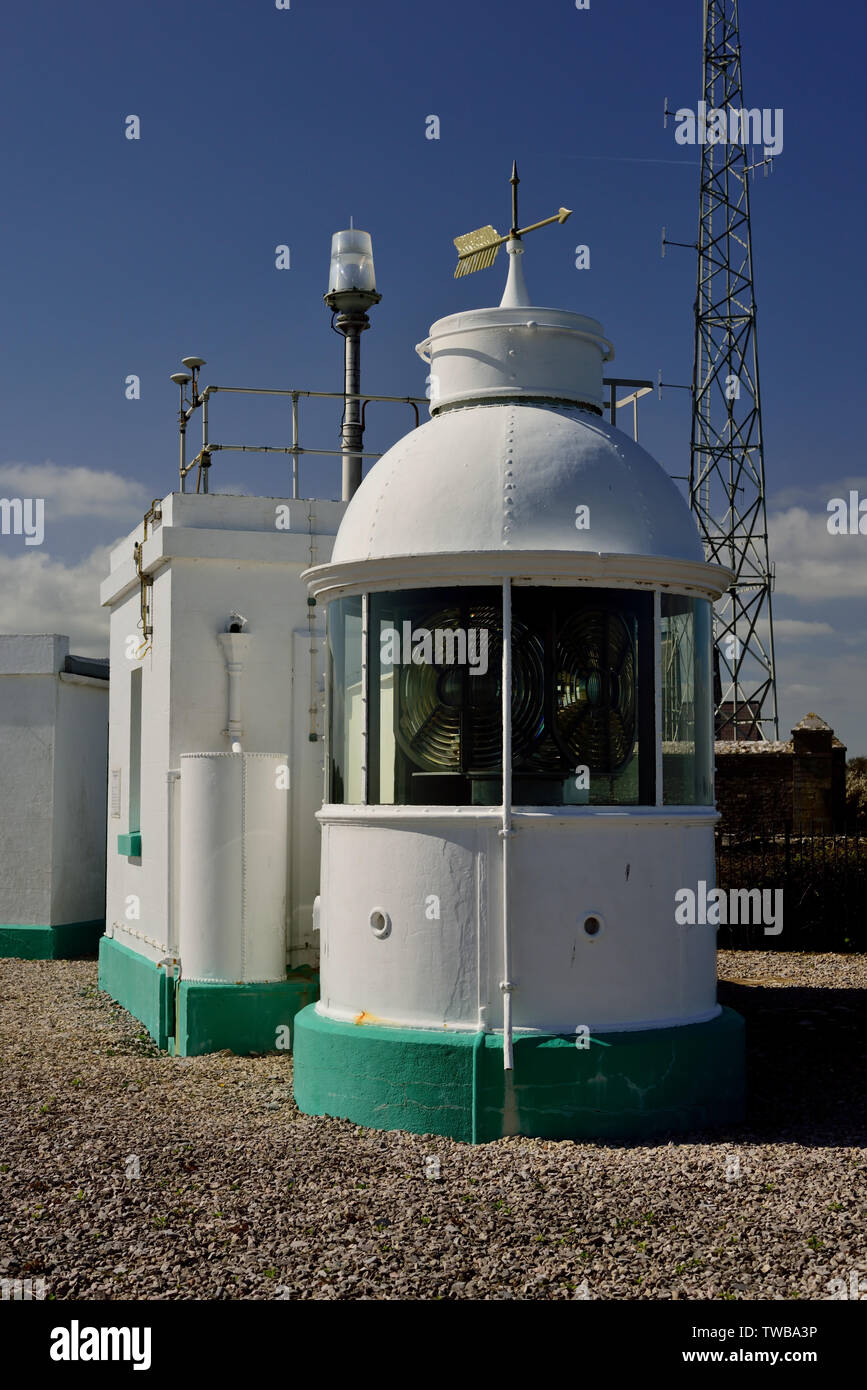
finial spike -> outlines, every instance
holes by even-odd
[[[518,185],[520,181],[518,177],[516,160],[513,159],[513,165],[510,180],[512,188],[512,223],[509,235],[518,236]]]

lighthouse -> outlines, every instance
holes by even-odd
[[[523,274],[524,235],[517,218],[517,174],[513,169],[513,226],[503,238],[489,226],[458,240],[460,274],[490,265],[501,245],[508,251],[508,277],[501,303],[439,319],[416,349],[430,375],[430,420],[394,445],[368,473],[340,522],[330,560],[305,572],[312,599],[327,608],[327,787],[321,812],[320,999],[295,1018],[295,1097],[301,1111],[480,1143],[514,1133],[552,1138],[629,1139],[737,1121],[743,1099],[743,1025],[716,1001],[716,929],[676,920],[677,893],[714,880],[712,607],[733,576],[705,559],[693,515],[669,476],[645,450],[603,418],[603,364],[614,356],[600,323],[575,311],[534,305]]]

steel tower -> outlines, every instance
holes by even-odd
[[[732,568],[737,578],[715,608],[716,728],[734,738],[775,739],[778,735],[772,608],[773,577],[769,561],[748,180],[751,171],[746,144],[746,121],[739,121],[736,140],[702,143],[689,495],[704,542],[707,558]],[[703,106],[698,125],[714,111],[730,112],[743,110],[738,0],[704,0]]]

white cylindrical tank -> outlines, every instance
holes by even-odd
[[[240,753],[191,753],[180,757],[180,830],[179,945],[183,977],[188,980],[240,983],[275,981],[285,979],[288,817],[288,760],[286,754]]]

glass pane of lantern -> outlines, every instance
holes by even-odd
[[[517,806],[654,804],[652,601],[650,595],[516,586],[513,591],[513,801]],[[370,801],[374,804],[499,805],[502,797],[501,730],[501,596],[499,588],[452,587],[372,595],[370,601]]]
[[[460,588],[402,591],[370,596],[369,800],[374,804],[414,804],[495,805],[501,802],[501,594],[499,588]]]
[[[711,611],[709,601],[668,594],[662,594],[663,803],[667,805],[694,805],[709,806],[713,804],[713,773]]]
[[[362,689],[362,599],[358,596],[333,602],[328,606],[327,629],[329,701],[329,779],[328,800],[334,804],[361,804],[363,800]]]
[[[533,738],[513,741],[513,801],[518,805],[634,805],[654,803],[652,625],[652,601],[649,595],[599,590],[516,587],[513,592],[513,613],[539,645],[544,675],[543,715]],[[516,631],[516,655],[524,643]]]

